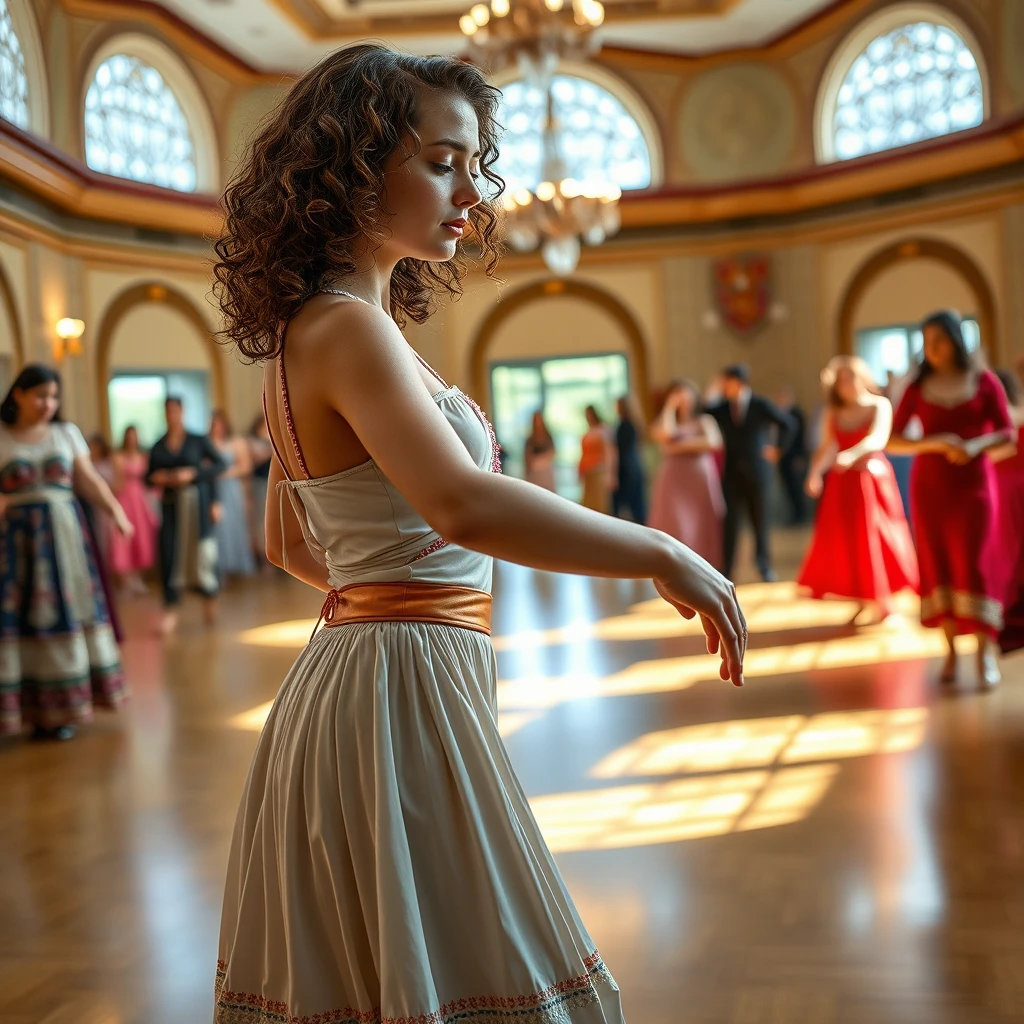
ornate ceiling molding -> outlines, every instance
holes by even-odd
[[[269,0],[309,40],[322,40],[358,37],[453,34],[457,32],[458,17],[465,12],[467,0],[332,0]],[[604,0],[607,23],[674,18],[724,16],[745,0]]]

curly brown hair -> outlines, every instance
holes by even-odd
[[[417,98],[424,87],[456,93],[473,105],[479,124],[481,174],[494,188],[492,200],[500,194],[504,182],[493,172],[499,129],[495,117],[500,96],[476,67],[451,57],[402,55],[377,44],[360,44],[334,51],[302,77],[252,138],[238,172],[224,193],[225,223],[216,247],[214,292],[226,325],[222,335],[250,362],[262,362],[281,353],[285,327],[311,295],[332,278],[356,271],[356,253],[386,241],[384,172],[388,158],[411,138],[416,146]],[[397,264],[390,281],[391,313],[401,327],[409,319],[420,324],[430,316],[437,294],[459,295],[467,266],[467,256],[460,245],[453,260],[436,263],[407,258]],[[488,275],[494,272],[498,257],[496,208],[487,200],[470,210],[467,236],[474,240]]]

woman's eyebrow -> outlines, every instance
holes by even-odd
[[[428,148],[439,147],[443,147],[451,149],[458,152],[464,153],[468,152],[468,147],[462,143],[450,138],[444,138],[428,144]],[[478,150],[472,155],[479,158],[480,154]]]

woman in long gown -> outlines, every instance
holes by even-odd
[[[893,468],[883,453],[892,431],[892,406],[879,392],[863,359],[843,355],[832,359],[821,376],[829,400],[823,421],[821,442],[813,458],[805,487],[809,496],[820,499],[812,542],[798,577],[798,585],[815,598],[836,597],[854,599],[862,605],[860,611],[873,604],[880,619],[890,615],[892,595],[906,588],[919,589],[919,576],[916,556]]]
[[[232,577],[254,575],[256,568],[250,532],[245,484],[252,473],[252,462],[249,445],[242,437],[235,435],[224,412],[217,409],[212,416],[209,437],[219,453],[226,467],[218,478],[219,498],[222,512],[214,527],[214,534],[217,544],[218,570],[222,580]]]
[[[156,560],[157,518],[150,502],[145,481],[148,468],[148,455],[140,447],[136,427],[130,426],[125,430],[121,447],[113,456],[115,475],[115,493],[134,529],[131,538],[125,539],[116,534],[110,538],[109,560],[111,570],[119,576],[122,589],[130,594],[145,594],[147,589],[141,575],[152,568]]]
[[[740,684],[746,631],[731,584],[690,551],[658,532],[588,511],[539,487],[499,475],[494,431],[473,401],[439,379],[411,349],[395,321],[427,313],[434,288],[458,292],[464,266],[463,235],[493,268],[495,217],[477,181],[494,190],[496,93],[473,66],[451,58],[410,56],[367,43],[332,53],[302,78],[256,135],[225,198],[227,215],[215,272],[227,330],[244,356],[265,362],[264,395],[275,455],[267,513],[268,555],[291,574],[327,594],[323,628],[299,656],[279,691],[254,754],[232,840],[222,920],[215,1014],[218,1024],[293,1021],[456,1021],[483,1024],[622,1024],[618,990],[574,908],[513,771],[497,729],[495,662],[489,638],[491,559],[495,556],[552,571],[655,578],[661,594],[685,615],[699,612],[725,676]]]
[[[1004,625],[999,637],[1000,648],[1004,654],[1024,647],[1024,393],[1017,377],[1009,371],[1001,370],[996,372],[1005,390],[1016,435],[1016,442],[991,451],[990,456],[995,464],[999,499],[999,566],[1002,575],[1001,586],[1005,604]]]
[[[525,479],[529,482],[555,492],[555,463],[556,451],[553,439],[544,419],[542,410],[533,413],[531,431],[524,445],[524,459]]]
[[[713,417],[702,415],[699,390],[691,381],[678,381],[670,385],[661,410],[650,431],[651,437],[658,444],[662,457],[654,482],[649,525],[674,537],[691,548],[716,567],[722,564],[722,527],[725,514],[725,504],[719,471],[714,458],[723,446],[721,433]]]
[[[905,391],[896,412],[890,446],[897,454],[915,454],[911,480],[912,515],[921,576],[921,617],[923,625],[943,628],[949,648],[940,678],[945,684],[957,681],[956,636],[971,633],[977,638],[978,676],[982,686],[997,686],[1001,676],[994,644],[1003,627],[1003,595],[1000,591],[997,524],[999,512],[995,470],[987,452],[1013,439],[1013,429],[1003,387],[993,373],[979,368],[965,345],[958,315],[942,311],[923,321],[924,353],[918,372]],[[919,420],[924,436],[913,440],[905,434],[912,420]]]
[[[74,491],[111,518],[115,530],[130,536],[132,527],[109,487],[93,466],[85,440],[76,425],[60,421],[60,377],[55,371],[37,364],[24,366],[0,407],[0,641],[0,735],[16,734],[29,725],[36,739],[70,739],[76,726],[91,719],[94,706],[116,708],[126,695],[120,657],[100,576],[97,551]]]
[[[605,513],[609,511],[611,484],[614,471],[614,450],[608,430],[596,408],[589,404],[584,411],[588,428],[581,440],[581,455],[578,470],[579,478],[583,486],[581,504],[586,508]]]

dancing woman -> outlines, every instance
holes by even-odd
[[[999,637],[1000,648],[1004,654],[1024,647],[1024,392],[1017,376],[1007,370],[998,370],[997,375],[1005,390],[1016,435],[1015,442],[990,451],[990,456],[995,464],[999,499],[999,566],[1005,605],[1004,625]]]
[[[436,292],[458,294],[465,264],[464,237],[493,267],[495,219],[480,190],[495,190],[497,93],[475,67],[452,58],[399,55],[377,45],[357,45],[331,54],[304,76],[254,138],[226,197],[227,216],[215,273],[228,333],[242,354],[265,364],[264,395],[275,452],[267,514],[268,553],[277,564],[326,594],[323,628],[300,655],[282,685],[254,754],[229,854],[216,999],[217,1022],[458,1020],[467,1024],[621,1023],[619,992],[574,909],[506,754],[496,726],[494,654],[489,639],[491,559],[498,557],[553,571],[654,578],[660,593],[686,616],[699,612],[725,678],[741,683],[746,630],[731,584],[690,551],[661,533],[586,510],[543,489],[498,474],[495,435],[476,404],[445,382],[409,347],[397,322],[427,317]]]
[[[726,511],[721,482],[714,455],[723,448],[722,436],[715,419],[703,414],[699,391],[693,382],[681,381],[672,384],[666,394],[663,406],[650,431],[652,439],[658,443],[663,458],[654,481],[650,525],[678,539],[717,567],[722,565],[723,521]]]
[[[121,584],[127,594],[144,594],[148,591],[141,575],[152,567],[156,559],[157,516],[150,503],[145,481],[148,469],[148,455],[141,449],[136,426],[129,426],[125,429],[121,448],[112,456],[115,470],[115,493],[135,531],[128,541],[116,535],[111,538],[109,557],[111,570],[120,577]]]
[[[997,686],[1001,677],[994,644],[1003,626],[1003,605],[998,564],[998,492],[994,468],[987,452],[1013,439],[1014,431],[1002,385],[993,373],[981,369],[966,347],[958,315],[944,311],[928,317],[922,325],[925,352],[916,374],[904,393],[896,412],[890,449],[899,454],[916,454],[911,479],[911,507],[921,575],[921,616],[923,625],[943,628],[949,649],[940,679],[946,684],[957,681],[956,635],[973,634],[977,638],[978,676],[984,686]],[[909,423],[917,418],[925,435],[917,440],[905,436]]]
[[[77,725],[90,719],[94,706],[116,708],[125,696],[124,679],[108,606],[101,582],[97,554],[74,491],[111,517],[116,531],[129,538],[133,528],[107,484],[92,465],[87,444],[77,426],[60,420],[60,376],[50,368],[33,363],[23,368],[0,407],[0,574],[3,584],[0,629],[0,734],[18,733],[29,724],[36,739],[70,739]]]
[[[919,588],[917,560],[893,468],[883,454],[892,429],[892,406],[872,381],[867,364],[859,357],[838,356],[829,363],[821,377],[829,402],[823,419],[821,443],[812,461],[805,487],[809,496],[820,499],[812,541],[797,582],[816,599],[828,596],[854,599],[861,604],[858,614],[873,604],[880,619],[890,615],[892,595],[905,588]]]
[[[554,441],[546,424],[542,410],[533,413],[531,431],[524,445],[524,459],[525,477],[527,481],[551,491],[555,491],[555,461],[556,453]]]
[[[615,453],[608,429],[594,405],[588,405],[584,411],[588,428],[581,440],[581,456],[578,469],[579,478],[583,486],[581,502],[584,507],[605,513],[609,512],[610,492],[615,466]]]

